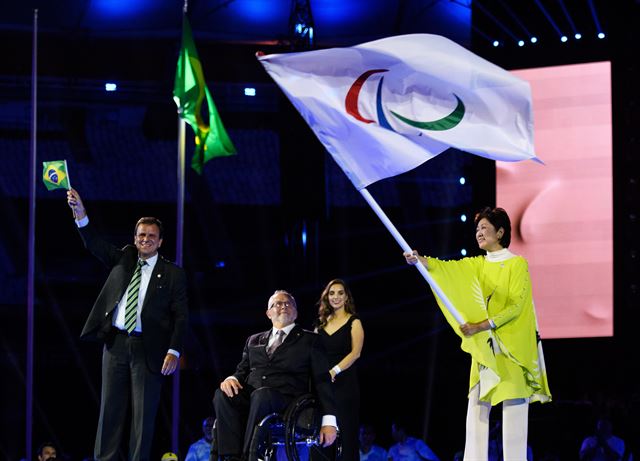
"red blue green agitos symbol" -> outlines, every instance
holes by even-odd
[[[428,121],[413,120],[391,110],[388,111],[397,119],[406,124],[419,129],[433,131],[442,131],[451,129],[458,125],[464,116],[465,112],[465,107],[463,102],[457,95],[453,94],[457,101],[457,105],[451,113],[444,117],[436,120]],[[388,69],[372,69],[365,72],[358,77],[348,90],[345,100],[345,108],[348,114],[360,121],[366,123],[376,123],[376,121],[364,117],[360,112],[358,108],[358,101],[361,89],[369,77],[374,74],[388,71]],[[389,122],[384,112],[382,102],[382,89],[384,77],[381,77],[376,92],[376,105],[377,123],[381,126],[390,130],[395,131]]]

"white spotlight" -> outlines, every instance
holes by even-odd
[[[564,43],[565,42],[567,42],[568,38],[566,36],[562,36],[560,40]]]

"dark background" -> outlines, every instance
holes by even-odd
[[[190,3],[190,17],[208,85],[239,155],[210,161],[201,177],[188,169],[183,262],[189,278],[190,330],[182,361],[180,455],[200,436],[201,419],[212,413],[211,399],[218,382],[234,370],[247,334],[267,329],[266,301],[275,289],[289,289],[298,299],[300,324],[311,326],[320,290],[329,279],[340,276],[350,284],[367,336],[359,366],[362,393],[361,418],[376,425],[379,443],[388,448],[393,417],[408,418],[412,434],[423,436],[443,461],[463,447],[469,361],[438,310],[423,278],[405,263],[398,246],[254,58],[255,51],[275,52],[353,44],[394,34],[420,32],[444,34],[487,59],[508,69],[608,60],[612,62],[614,147],[614,338],[552,339],[543,342],[554,402],[530,407],[530,443],[537,459],[554,452],[562,459],[576,459],[581,439],[592,432],[597,417],[610,416],[618,433],[636,450],[639,435],[636,326],[638,322],[638,130],[640,97],[637,88],[640,3],[629,0],[592,2],[606,39],[595,39],[596,28],[588,1],[567,1],[565,8],[584,38],[576,40],[560,2],[359,0],[310,2],[316,33],[313,45],[296,39],[289,27],[291,13],[306,1],[198,1]],[[130,243],[138,216],[157,215],[166,225],[162,254],[175,258],[177,120],[171,93],[180,38],[181,2],[168,0],[124,2],[66,0],[54,2],[3,2],[0,8],[0,210],[0,234],[0,459],[17,460],[25,455],[26,296],[32,9],[39,6],[38,161],[67,158],[73,186],[81,192],[93,223],[116,245]],[[98,412],[100,345],[77,340],[82,324],[108,272],[83,249],[62,190],[46,192],[37,171],[34,444],[50,438],[69,460],[91,455]],[[369,189],[410,244],[425,253],[445,258],[459,258],[462,247],[476,255],[472,223],[459,218],[495,201],[494,163],[462,152],[449,151],[409,173],[374,184]],[[171,387],[168,382],[158,419],[154,458],[170,449]],[[540,41],[519,48],[514,39],[535,34]],[[570,39],[564,44],[539,4]],[[118,92],[104,93],[106,81],[118,82]],[[256,98],[244,97],[244,86],[256,87]],[[193,141],[188,128],[188,156]]]

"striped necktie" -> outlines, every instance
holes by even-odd
[[[283,330],[277,330],[276,334],[276,338],[272,344],[268,347],[266,351],[268,356],[271,357],[277,348],[282,344],[284,339],[285,333]]]
[[[139,259],[134,273],[127,289],[127,303],[125,309],[125,329],[129,334],[134,331],[137,323],[137,309],[140,285],[141,283],[141,269],[147,262]]]

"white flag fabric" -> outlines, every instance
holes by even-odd
[[[529,84],[444,37],[426,34],[412,34],[387,38],[351,47],[258,56],[259,60],[301,114],[320,140],[357,188],[361,190],[373,182],[411,170],[450,147],[495,160],[516,161],[536,158],[533,149],[533,119]]]

